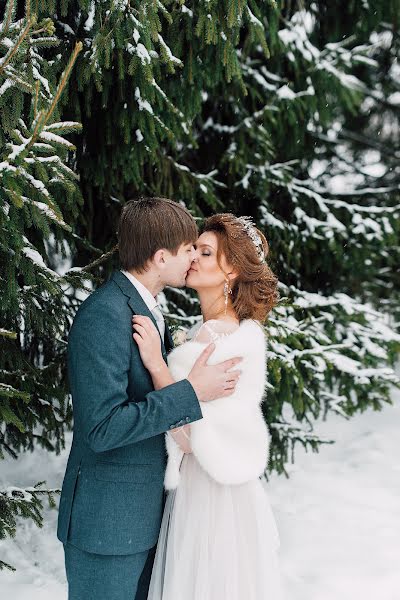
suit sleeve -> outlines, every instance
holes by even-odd
[[[199,403],[193,388],[187,379],[170,385],[160,390],[148,393],[144,399],[136,402],[127,393],[132,343],[130,327],[121,327],[121,317],[107,307],[96,307],[96,311],[88,309],[76,318],[70,333],[68,352],[69,377],[73,401],[75,426],[81,429],[88,444],[94,452],[102,452],[125,446],[166,432],[178,422],[188,423],[203,418]]]
[[[241,484],[256,478],[262,474],[267,466],[269,449],[269,432],[262,415],[260,404],[262,400],[264,390],[266,370],[265,341],[262,331],[253,338],[250,348],[242,348],[243,361],[240,366],[242,373],[233,395],[206,403],[202,409],[203,419],[191,425],[191,445],[193,453],[204,470],[217,482],[226,485]],[[238,355],[238,348],[231,348],[232,356]]]

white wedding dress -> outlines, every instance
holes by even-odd
[[[148,600],[282,600],[282,594],[278,558],[279,536],[269,501],[266,483],[258,478],[239,485],[226,485],[216,482],[201,466],[192,452],[184,455],[180,467],[179,487],[168,491],[150,585]],[[191,339],[205,344],[230,335],[224,322],[210,322],[190,330]]]

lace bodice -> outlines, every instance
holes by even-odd
[[[210,343],[215,342],[222,338],[226,337],[238,329],[239,325],[232,321],[212,319],[208,321],[199,323],[190,330],[187,335],[187,340],[203,343]]]

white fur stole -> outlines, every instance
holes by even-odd
[[[203,418],[190,424],[191,430],[191,445],[193,453],[201,466],[215,481],[226,485],[241,484],[259,477],[265,470],[269,456],[269,432],[261,411],[260,404],[263,398],[266,374],[266,358],[265,337],[262,327],[255,321],[249,319],[241,322],[239,328],[227,336],[217,340],[215,349],[207,364],[215,364],[233,357],[242,356],[244,360],[235,368],[242,371],[235,391],[232,395],[212,401],[201,403]],[[207,344],[194,341],[188,341],[174,349],[169,355],[168,362],[173,377],[177,381],[187,377],[197,359]],[[179,483],[179,470],[183,453],[171,435],[166,433],[166,444],[168,460],[164,483],[166,489],[176,488]]]

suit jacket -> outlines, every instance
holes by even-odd
[[[61,493],[57,536],[63,542],[69,541],[80,549],[94,553],[120,555],[135,553],[151,548],[157,543],[163,508],[163,483],[166,461],[164,434],[168,430],[202,418],[202,412],[195,392],[187,378],[155,392],[150,375],[143,364],[132,334],[132,313],[149,316],[155,324],[153,316],[134,286],[121,272],[116,270],[109,281],[89,296],[79,308],[70,331],[68,347],[68,369],[73,408],[74,426],[73,439]],[[172,339],[166,327],[166,338],[162,343],[163,356],[166,361],[167,350],[172,349]]]
[[[190,433],[192,452],[203,469],[217,482],[224,485],[239,485],[257,478],[264,473],[268,463],[270,440],[269,431],[262,414],[261,405],[264,395],[266,379],[266,347],[264,331],[258,322],[248,319],[242,321],[238,329],[232,333],[215,341],[216,347],[207,363],[214,364],[241,355],[243,359],[238,368],[242,371],[233,395],[206,402],[202,408],[203,419],[192,424]],[[187,376],[196,360],[208,342],[200,342],[193,340],[185,343],[174,349],[169,356],[169,368],[175,380],[181,379]],[[167,433],[168,464],[165,477],[165,487],[170,490],[178,486],[180,478],[179,469],[183,454],[173,438]]]

